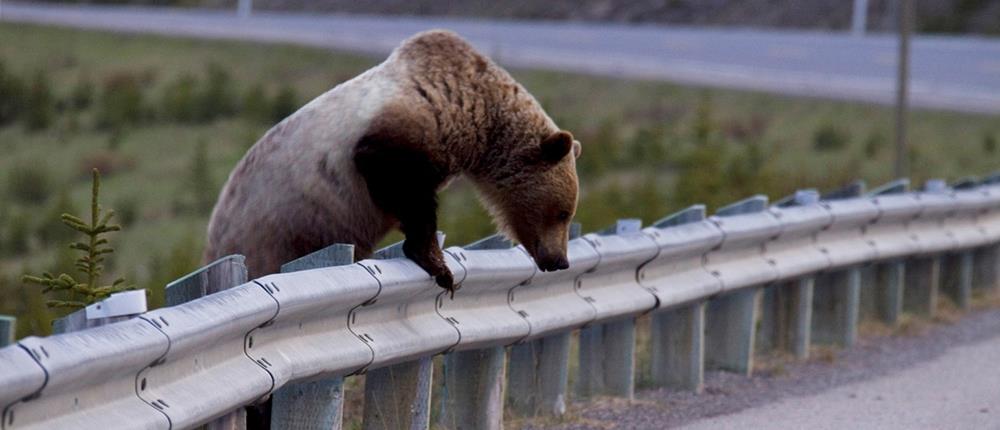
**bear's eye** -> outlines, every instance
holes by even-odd
[[[560,211],[557,215],[557,219],[560,221],[565,221],[569,220],[571,214],[567,211]]]

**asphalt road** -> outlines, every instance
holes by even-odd
[[[922,363],[877,379],[854,383],[811,396],[790,398],[761,407],[749,409],[735,414],[719,416],[703,420],[681,428],[686,430],[769,429],[775,430],[818,429],[995,429],[1000,427],[1000,373],[995,366],[1000,360],[1000,338],[995,338],[981,343],[955,348],[932,361]]]
[[[661,79],[680,83],[882,103],[893,103],[897,46],[894,37],[883,35],[860,37],[832,33],[638,26],[603,24],[463,20],[438,18],[407,18],[289,13],[258,13],[243,19],[232,12],[139,7],[29,4],[3,2],[0,19],[7,21],[30,22],[119,31],[280,42],[351,50],[383,55],[409,35],[429,28],[447,28],[458,32],[503,64],[636,78]],[[914,106],[941,109],[1000,114],[1000,38],[918,36],[913,40],[911,98]]]

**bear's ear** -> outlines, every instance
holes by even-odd
[[[577,140],[573,139],[573,148],[574,158],[579,158],[580,155],[582,151],[582,147],[581,143]]]
[[[540,156],[543,161],[549,163],[555,163],[563,159],[574,147],[574,141],[572,136],[569,132],[563,131],[559,131],[554,133],[542,141],[540,145]]]

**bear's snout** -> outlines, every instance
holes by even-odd
[[[567,269],[569,266],[569,262],[565,256],[548,256],[536,259],[536,263],[542,271],[547,272]]]

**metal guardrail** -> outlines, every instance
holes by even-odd
[[[860,197],[821,199],[810,190],[770,206],[763,195],[739,202],[706,219],[703,207],[694,207],[642,230],[636,221],[622,221],[610,230],[573,239],[569,245],[569,270],[541,273],[523,248],[490,246],[485,249],[451,247],[446,250],[446,260],[461,288],[450,298],[414,262],[401,258],[362,261],[354,264],[271,275],[179,305],[153,310],[128,321],[44,338],[30,337],[0,350],[0,402],[3,430],[66,428],[180,429],[198,426],[265,397],[288,384],[364,372],[451,351],[467,351],[535,341],[586,326],[594,327],[652,312],[668,312],[729,293],[876,262],[985,249],[976,263],[995,278],[1000,238],[1000,184],[995,177],[981,183],[962,183],[954,189],[936,183],[919,192],[906,191],[907,181],[898,181]],[[703,306],[683,315],[697,328],[705,317]],[[689,356],[701,360],[698,349]]]

